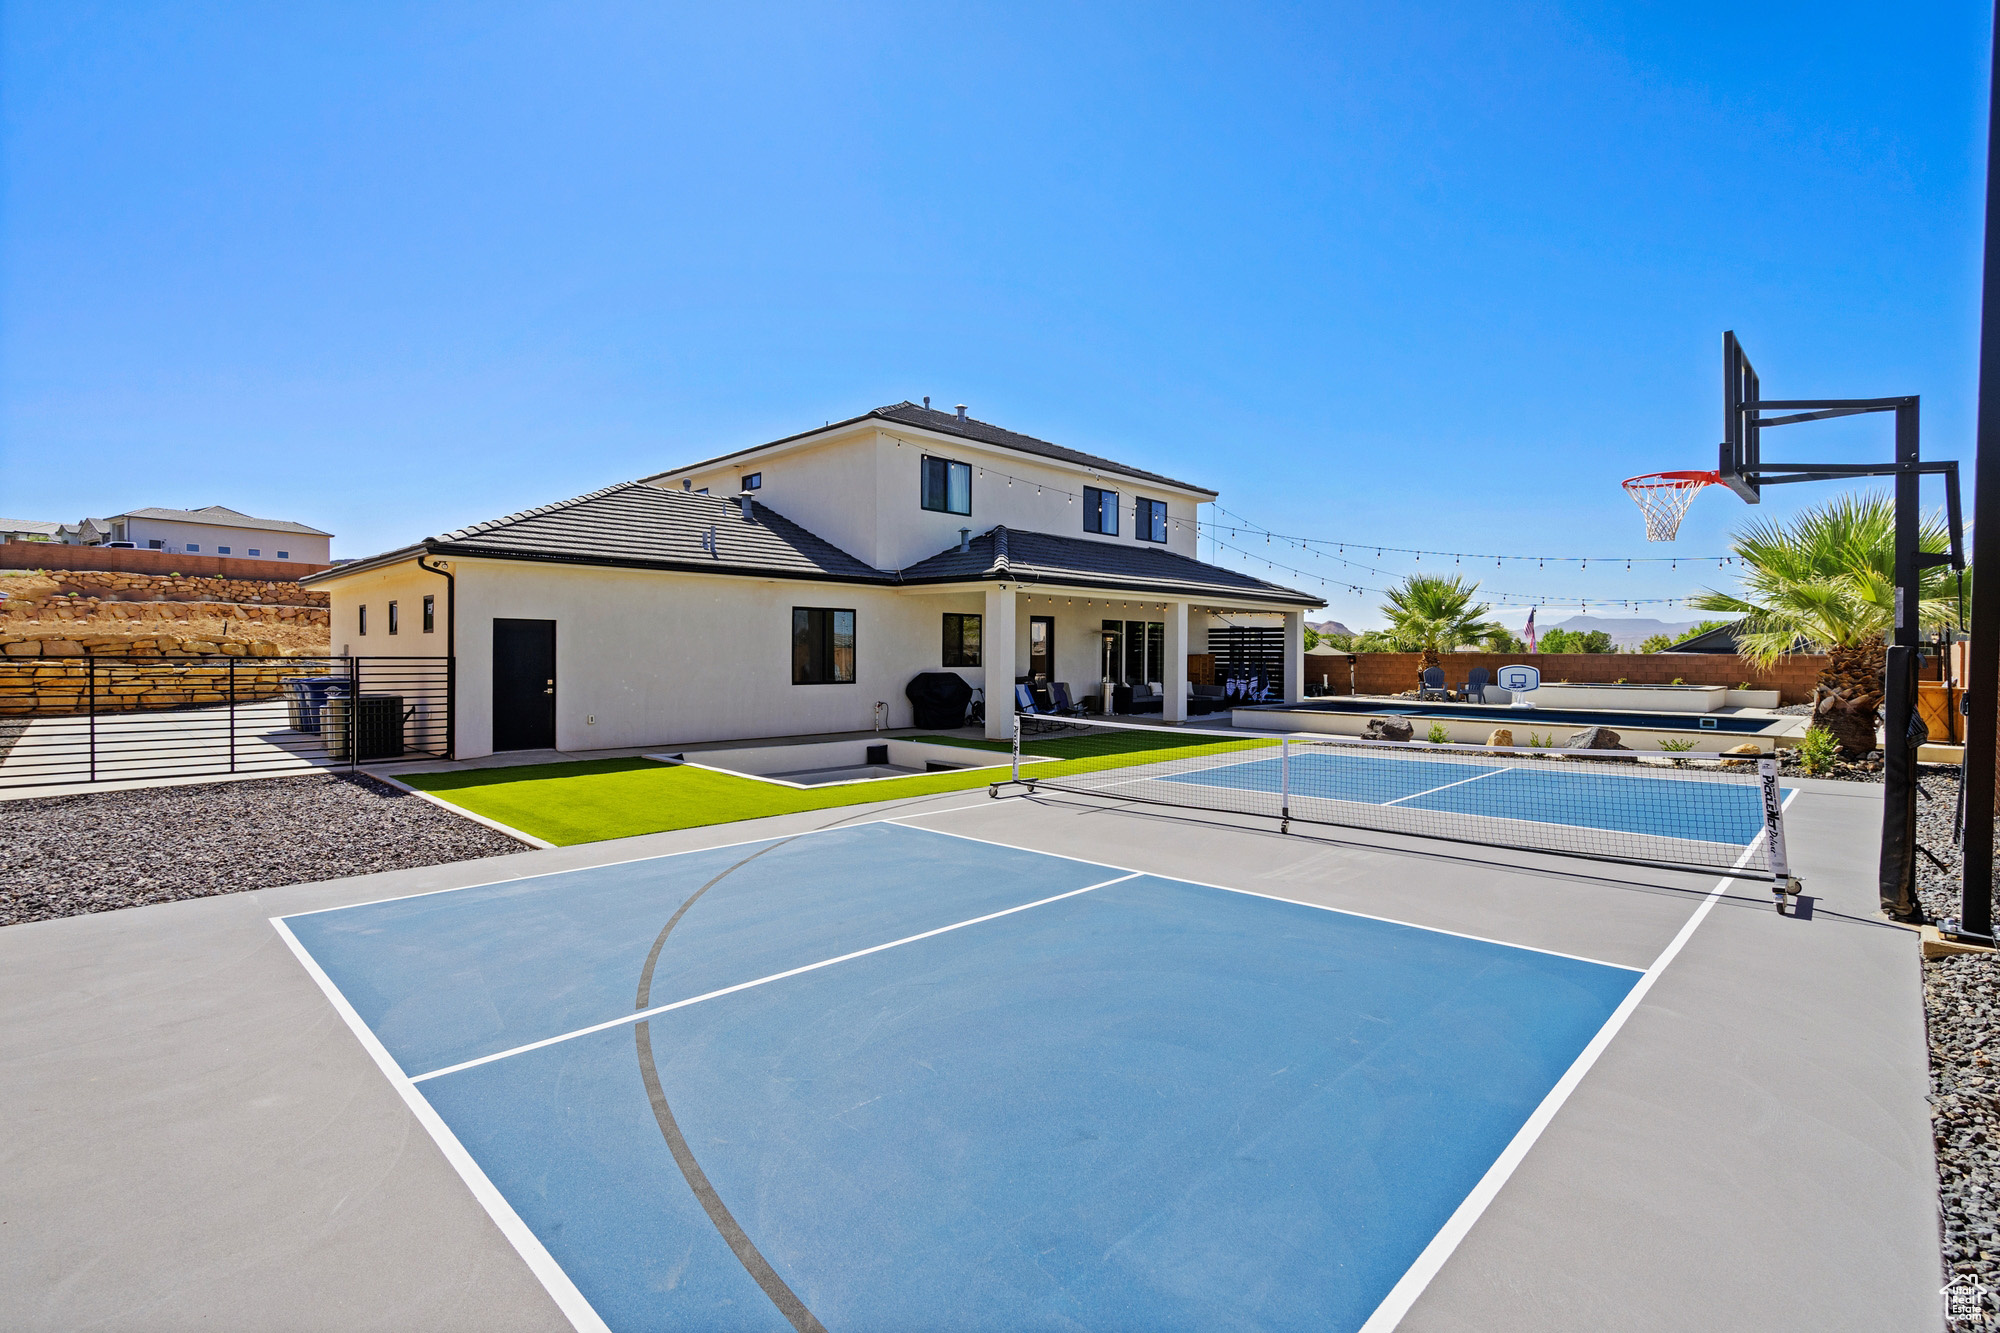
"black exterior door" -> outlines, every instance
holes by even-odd
[[[556,741],[556,622],[551,620],[494,619],[493,626],[493,750],[554,749]]]
[[[1039,684],[1052,680],[1054,673],[1054,617],[1033,615],[1030,619],[1029,654],[1029,675],[1032,682]]]

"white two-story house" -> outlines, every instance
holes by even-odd
[[[1214,491],[908,401],[820,428],[352,562],[305,580],[331,594],[334,650],[355,656],[454,656],[453,752],[458,758],[521,749],[581,750],[814,734],[912,725],[904,688],[918,672],[948,670],[987,692],[988,735],[1009,735],[1016,680],[1064,681],[1076,698],[1102,694],[1103,682],[1146,683],[1161,691],[1165,721],[1187,717],[1188,655],[1205,651],[1208,626],[1249,617],[1283,625],[1283,695],[1296,700],[1303,689],[1303,615],[1322,599],[1198,560],[1198,508]]]

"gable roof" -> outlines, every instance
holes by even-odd
[[[34,533],[52,537],[58,534],[62,525],[54,522],[0,518],[0,533]]]
[[[1113,476],[1153,482],[1214,497],[1213,490],[1013,431],[982,421],[904,401],[818,428],[676,468],[643,479],[649,481],[693,471],[873,419],[933,431],[1087,468]]]
[[[294,521],[258,518],[218,505],[211,505],[195,511],[166,508],[143,508],[109,516],[113,519],[148,519],[194,523],[219,526],[330,537],[330,533]]]
[[[1002,579],[1029,584],[1041,582],[1173,595],[1234,596],[1313,607],[1326,605],[1321,598],[1157,547],[1095,541],[998,526],[968,543],[968,549],[950,548],[901,571],[903,583],[931,583]]]
[[[430,537],[417,546],[339,567],[328,574],[348,572],[424,552],[583,564],[880,583],[893,579],[763,506],[752,504],[753,520],[746,521],[736,501],[627,482],[568,500]],[[706,541],[714,533],[712,552]]]

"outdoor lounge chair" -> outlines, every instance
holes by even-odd
[[[1429,667],[1422,670],[1419,694],[1419,699],[1439,699],[1449,702],[1453,698],[1446,684],[1446,679],[1442,667]]]
[[[1066,724],[1053,718],[1052,714],[1037,706],[1032,687],[1025,683],[1017,683],[1014,688],[1015,696],[1015,711],[1024,718],[1022,729],[1024,733],[1060,729]]]
[[[1086,711],[1072,699],[1069,687],[1066,682],[1054,682],[1050,686],[1054,706],[1053,713],[1066,717],[1079,717],[1085,715]]]
[[[1460,689],[1461,698],[1468,702],[1484,702],[1484,693],[1490,674],[1487,668],[1469,668],[1467,681]]]

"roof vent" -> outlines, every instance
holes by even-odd
[[[970,530],[967,526],[960,529],[960,541],[958,549],[961,552],[969,552],[969,538]]]
[[[692,491],[692,478],[683,478],[682,485],[684,491]]]
[[[738,497],[741,508],[742,518],[746,521],[754,521],[752,509],[753,501],[752,494],[745,492]]]
[[[923,405],[926,410],[929,410],[931,401],[930,396],[926,395],[923,398]]]
[[[966,420],[967,409],[967,405],[961,403],[956,406],[957,417],[962,422]]]

